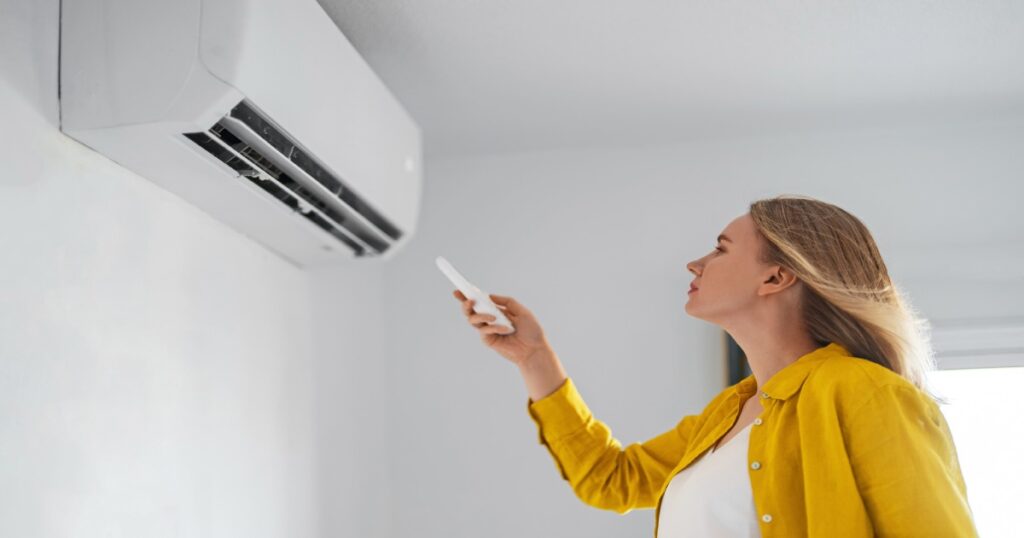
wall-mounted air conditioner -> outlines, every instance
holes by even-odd
[[[388,258],[415,234],[422,188],[421,135],[419,127],[378,78],[315,0],[62,0],[60,74],[61,128],[65,133],[181,197],[301,267],[337,260],[366,257]]]

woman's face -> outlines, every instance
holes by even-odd
[[[770,278],[771,269],[757,259],[762,241],[748,212],[729,223],[718,238],[712,251],[703,257],[687,264],[687,269],[695,275],[692,285],[698,289],[689,293],[685,309],[688,314],[703,320],[723,326],[733,313],[746,311],[755,302],[764,279]]]

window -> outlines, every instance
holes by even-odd
[[[929,375],[930,388],[938,395],[945,397],[950,403],[939,406],[950,427],[967,489],[967,494],[979,536],[993,538],[1020,536],[1020,500],[1024,498],[1024,421],[1021,412],[1024,406],[1024,326],[1017,320],[1001,320],[1003,323],[957,324],[943,327],[933,335],[939,369]]]
[[[951,430],[967,489],[968,498],[980,536],[992,538],[1018,536],[1021,528],[1019,518],[1020,502],[1024,497],[1024,424],[1022,420],[1020,403],[1024,384],[1024,367],[1001,367],[934,371],[930,377],[932,390],[950,400],[949,404],[940,406]]]

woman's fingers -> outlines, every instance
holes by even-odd
[[[502,325],[487,325],[480,328],[480,334],[506,334],[511,330],[507,327]]]
[[[495,316],[488,314],[473,314],[469,319],[471,323],[483,322],[484,323],[496,320],[497,319]]]
[[[496,316],[488,314],[483,314],[474,312],[473,307],[476,301],[472,299],[466,299],[464,295],[458,290],[454,290],[452,295],[462,302],[462,309],[463,313],[468,319],[471,324],[478,329],[490,324],[488,322],[497,320]],[[495,304],[508,318],[515,318],[505,304]],[[501,296],[496,296],[501,298],[508,299]]]

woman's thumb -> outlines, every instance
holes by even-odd
[[[494,294],[489,294],[490,298],[497,304],[505,307],[514,314],[520,313],[519,305],[512,297]]]

